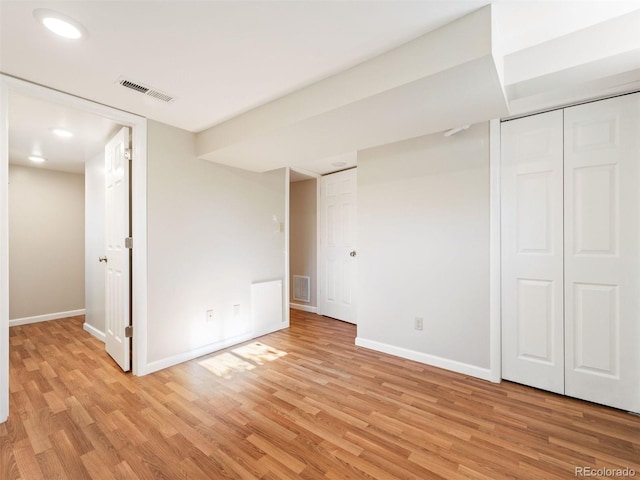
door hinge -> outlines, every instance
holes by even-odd
[[[129,148],[125,149],[124,153],[126,160],[131,161],[132,159],[132,153],[131,149],[127,149]]]
[[[125,327],[125,338],[132,338],[133,334],[133,326],[130,325]]]
[[[130,249],[134,248],[133,247],[133,242],[132,237],[126,237],[125,240],[125,248]]]

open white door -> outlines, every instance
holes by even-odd
[[[128,155],[130,133],[126,126],[120,130],[108,143],[105,148],[105,199],[106,207],[105,211],[106,225],[105,232],[106,244],[105,257],[100,258],[106,265],[105,310],[105,323],[106,351],[124,371],[130,371],[130,338],[127,338],[125,331],[130,324],[130,250],[125,243],[130,234],[130,205],[129,184],[130,166]]]
[[[356,279],[356,259],[357,183],[356,168],[324,176],[320,180],[320,192],[318,216],[318,233],[319,243],[318,276],[319,291],[318,300],[318,313],[327,316],[352,323],[356,323],[356,299],[355,295]]]

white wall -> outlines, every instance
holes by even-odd
[[[10,244],[9,261],[9,283],[10,287],[9,314],[11,320],[22,320],[40,316],[84,310],[84,175],[9,165],[9,240]]]
[[[259,174],[218,165],[195,158],[194,134],[149,120],[148,125],[148,212],[148,292],[147,359],[150,372],[249,338],[252,334],[250,296],[252,282],[285,278],[285,239],[281,224],[285,218],[285,169]],[[214,310],[214,321],[206,322],[206,311]]]
[[[105,327],[105,266],[97,260],[105,254],[105,193],[104,154],[100,153],[96,156],[87,160],[85,164],[85,311],[85,328],[89,327],[90,331],[97,334],[104,333]]]
[[[290,257],[291,289],[290,294],[292,303],[317,307],[316,293],[317,289],[317,252],[317,200],[316,179],[310,179],[291,183],[290,192]],[[311,285],[310,302],[304,302],[293,298],[293,275],[309,276]]]
[[[358,344],[435,365],[490,379],[489,266],[489,123],[482,123],[451,137],[436,134],[359,152],[358,165]],[[414,317],[423,317],[424,331],[414,329]]]

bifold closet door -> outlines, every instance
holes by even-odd
[[[640,93],[586,104],[565,109],[564,185],[565,195],[565,391],[568,395],[640,413]]]
[[[501,131],[502,185],[501,189],[502,245],[502,378],[558,393],[564,393],[563,297],[563,111],[554,111],[502,123]]]

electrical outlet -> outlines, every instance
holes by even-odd
[[[423,318],[421,317],[415,317],[414,329],[417,330],[422,331],[423,329]]]
[[[233,307],[233,314],[234,316],[238,316],[240,313],[240,304],[234,304]]]
[[[212,322],[214,318],[214,311],[212,310],[207,310],[206,315],[206,321],[208,322]]]

